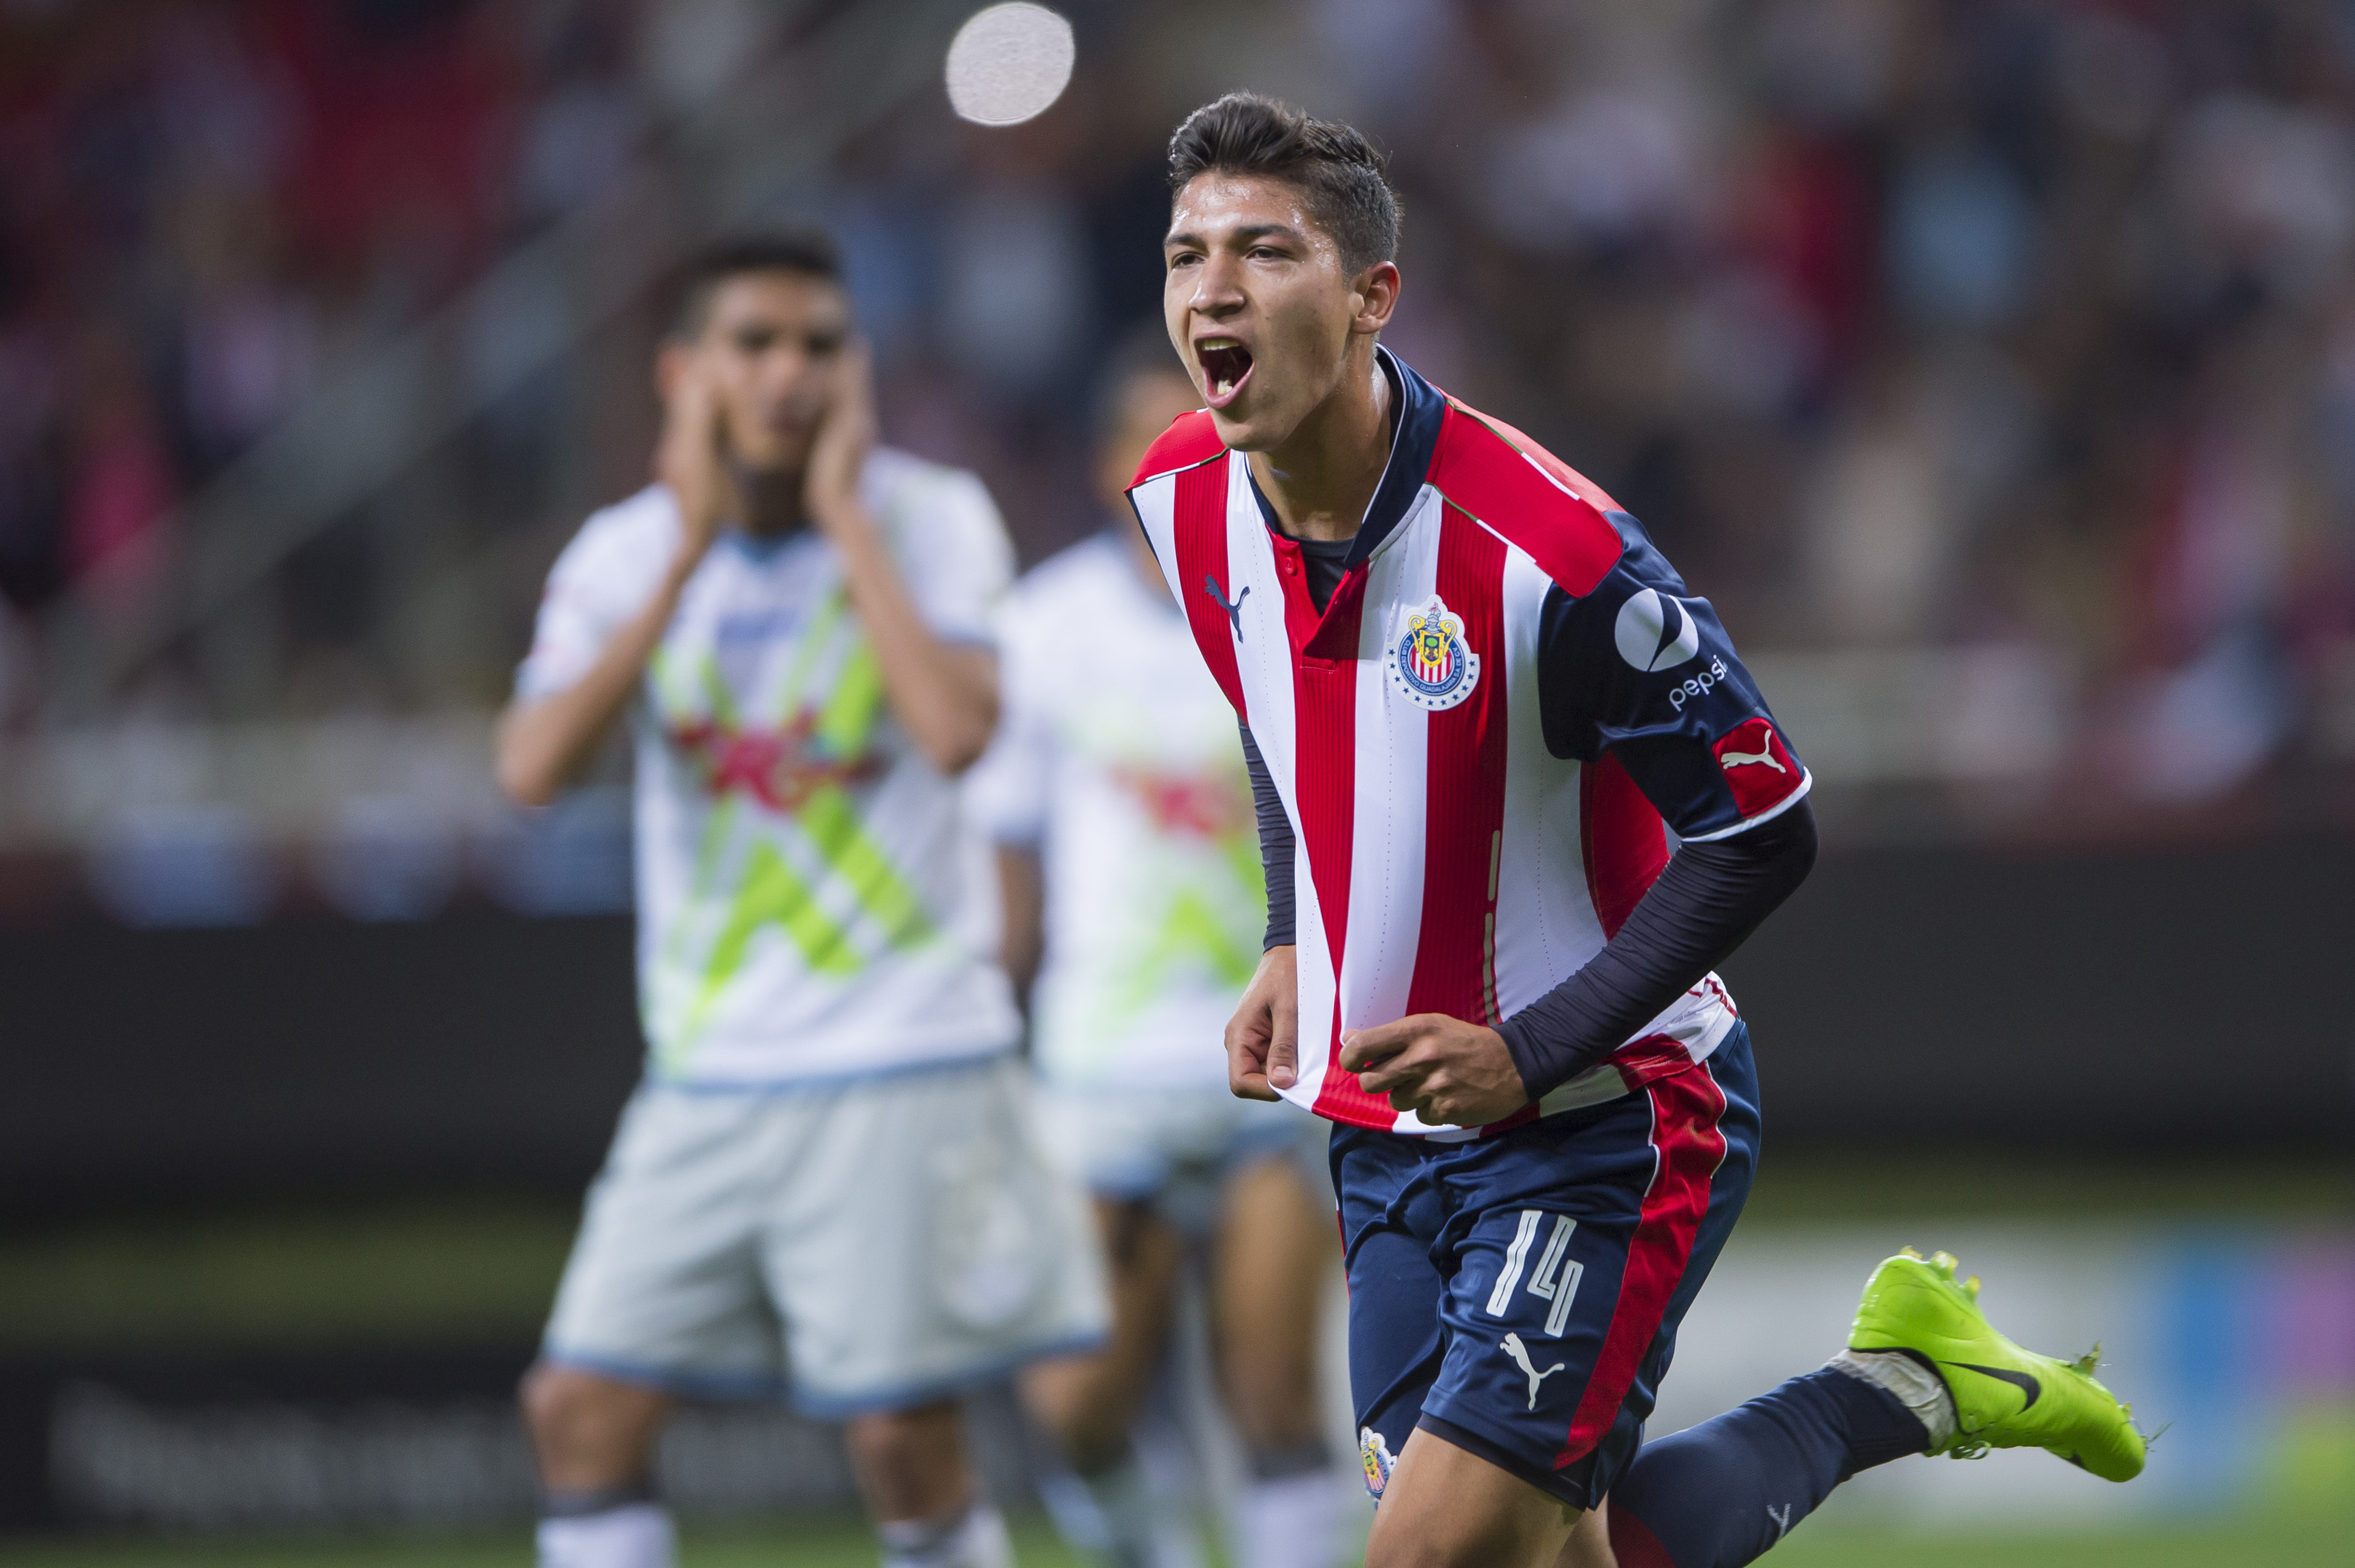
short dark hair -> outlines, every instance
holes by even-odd
[[[1168,167],[1172,196],[1204,173],[1266,176],[1288,181],[1305,195],[1310,214],[1335,240],[1343,266],[1352,275],[1371,265],[1396,258],[1401,207],[1387,176],[1387,159],[1360,131],[1345,123],[1318,119],[1289,104],[1254,93],[1234,91],[1193,112],[1177,130],[1169,144]]]
[[[842,282],[842,261],[838,245],[828,232],[814,225],[796,225],[726,237],[709,245],[691,257],[681,272],[671,330],[673,336],[686,340],[698,335],[705,325],[713,295],[721,283],[744,274],[776,272],[813,277],[838,284]]]

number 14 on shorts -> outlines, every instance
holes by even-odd
[[[1531,1250],[1547,1220],[1553,1222],[1527,1289],[1529,1295],[1552,1301],[1544,1328],[1549,1338],[1561,1335],[1584,1270],[1582,1264],[1565,1255],[1578,1222],[1571,1217],[1535,1210],[1521,1210],[1515,1236],[1507,1251],[1503,1266],[1485,1307],[1490,1317],[1506,1316],[1514,1289],[1520,1282]]]

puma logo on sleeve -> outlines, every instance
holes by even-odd
[[[1720,754],[1721,767],[1730,768],[1736,766],[1762,764],[1786,774],[1788,771],[1770,752],[1746,752],[1728,751]]]

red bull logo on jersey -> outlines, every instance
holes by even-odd
[[[1478,680],[1480,661],[1465,642],[1463,622],[1434,594],[1423,606],[1408,613],[1402,633],[1385,654],[1391,685],[1409,701],[1428,710],[1454,708],[1468,697]]]

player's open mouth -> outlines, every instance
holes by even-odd
[[[1235,400],[1252,368],[1252,356],[1237,339],[1220,337],[1199,340],[1196,345],[1198,358],[1203,370],[1204,389],[1210,409],[1225,409]]]

